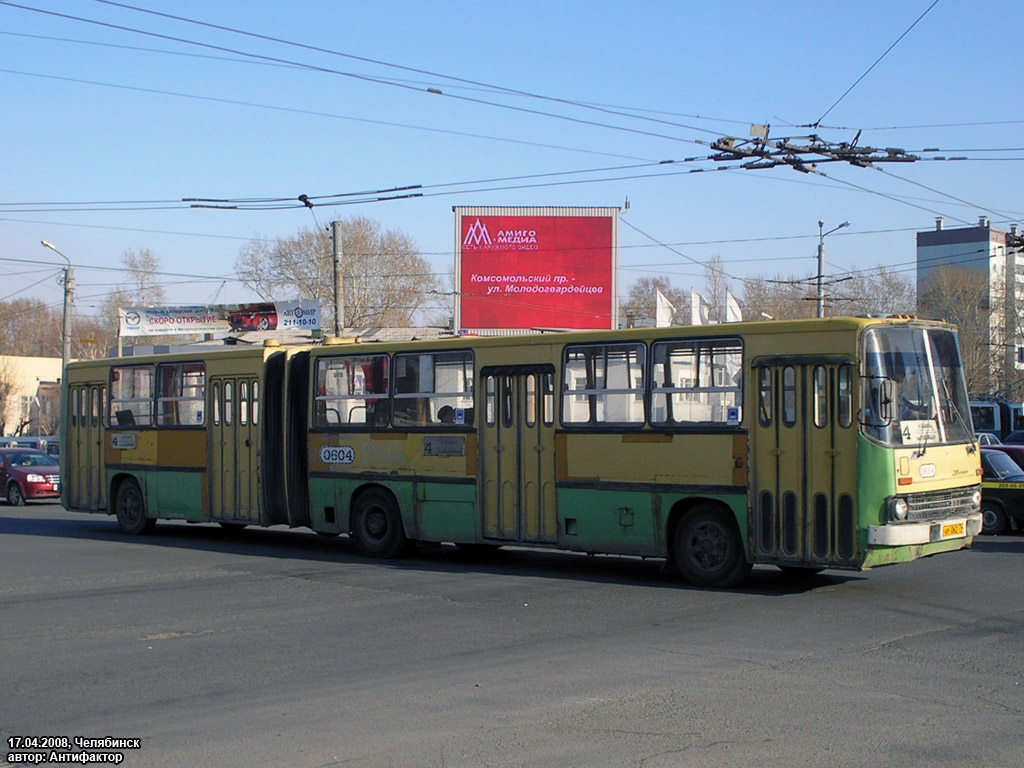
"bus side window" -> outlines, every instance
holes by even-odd
[[[772,376],[772,369],[765,367],[760,367],[758,371],[759,415],[759,421],[762,426],[769,426],[772,421],[772,407],[773,399]]]
[[[837,417],[840,426],[845,428],[850,426],[852,422],[852,391],[853,383],[852,366],[847,364],[839,366],[837,380]]]
[[[792,366],[788,366],[783,369],[782,380],[782,419],[784,426],[791,427],[796,424],[797,415],[796,402],[796,371]]]
[[[815,367],[813,377],[814,422],[816,427],[824,427],[828,424],[829,404],[829,377],[827,368],[819,365]]]
[[[529,374],[526,380],[526,407],[525,422],[528,427],[532,427],[536,424],[537,418],[537,374]]]
[[[486,377],[485,393],[486,391],[485,414],[486,426],[494,426],[496,422],[496,381],[495,376],[491,375]]]
[[[501,383],[502,398],[501,399],[502,425],[507,428],[511,428],[513,424],[513,389],[511,376],[502,376]]]
[[[542,405],[543,413],[543,422],[545,426],[552,426],[554,422],[554,374],[548,373],[543,375],[542,381],[543,389]]]
[[[239,424],[243,426],[247,425],[248,421],[248,412],[249,404],[248,385],[248,381],[239,381]]]

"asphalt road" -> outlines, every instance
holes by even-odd
[[[52,504],[0,509],[0,723],[5,756],[45,750],[9,747],[15,737],[139,739],[139,749],[89,750],[123,755],[125,766],[523,766],[594,767],[1001,766],[1024,766],[1024,536],[981,539],[972,550],[861,574],[829,571],[809,583],[793,583],[773,568],[756,568],[747,587],[727,592],[692,589],[660,574],[658,562],[529,550],[502,551],[487,559],[471,557],[451,547],[436,547],[399,562],[365,561],[345,538],[328,540],[306,531],[248,529],[232,533],[216,526],[161,523],[149,537],[124,537],[111,517],[68,514]]]

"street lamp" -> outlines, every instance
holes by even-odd
[[[825,260],[825,252],[824,237],[840,229],[850,226],[850,222],[848,221],[842,223],[827,232],[823,232],[823,221],[819,221],[819,242],[817,254],[817,318],[824,318],[824,292],[823,283]]]
[[[52,250],[65,259],[67,265],[64,269],[63,277],[64,297],[63,322],[62,367],[61,371],[62,379],[66,379],[66,368],[71,358],[71,326],[74,277],[73,269],[69,258],[48,241],[42,240],[41,245]]]

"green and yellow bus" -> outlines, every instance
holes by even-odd
[[[980,468],[955,330],[945,324],[907,319],[836,318],[812,320],[378,343],[330,339],[318,346],[234,348],[73,363],[66,370],[62,502],[69,510],[114,514],[125,533],[145,534],[160,518],[242,525],[306,527],[325,535],[349,534],[363,555],[385,558],[401,556],[421,542],[449,542],[469,549],[514,545],[657,558],[696,586],[733,586],[743,581],[756,563],[804,573],[830,568],[861,570],[969,547],[981,529]]]

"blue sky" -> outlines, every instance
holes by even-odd
[[[58,306],[62,292],[54,279],[60,259],[38,243],[48,239],[73,260],[78,280],[77,312],[88,313],[109,286],[124,279],[117,271],[123,251],[148,248],[161,258],[166,293],[173,302],[242,301],[252,298],[233,277],[238,249],[253,236],[274,237],[359,214],[408,233],[440,274],[450,271],[454,244],[453,205],[621,206],[629,198],[620,233],[620,288],[648,274],[668,274],[680,288],[703,287],[702,263],[717,254],[733,279],[753,274],[813,275],[819,225],[852,224],[827,238],[829,273],[882,265],[911,270],[915,235],[943,215],[949,227],[975,223],[984,214],[1000,229],[1024,218],[1024,189],[1014,176],[1024,155],[1024,115],[1018,95],[1024,67],[1007,31],[1020,23],[1018,3],[933,1],[732,3],[680,2],[308,2],[139,0],[128,5],[301,44],[295,47],[88,0],[21,0],[0,5],[0,148],[0,275],[4,275],[0,299],[34,295]],[[688,173],[718,167],[708,160],[652,167],[657,161],[707,157],[718,136],[748,137],[751,124],[771,124],[771,140],[808,135],[812,122],[822,140],[880,146],[920,153],[921,162],[866,169],[835,163],[818,166],[825,176],[798,173],[788,168]],[[343,206],[250,211],[189,209],[181,198],[282,198],[377,190],[424,184],[423,198]],[[465,184],[537,174],[562,174],[540,180]],[[440,75],[531,94],[509,94]]]

